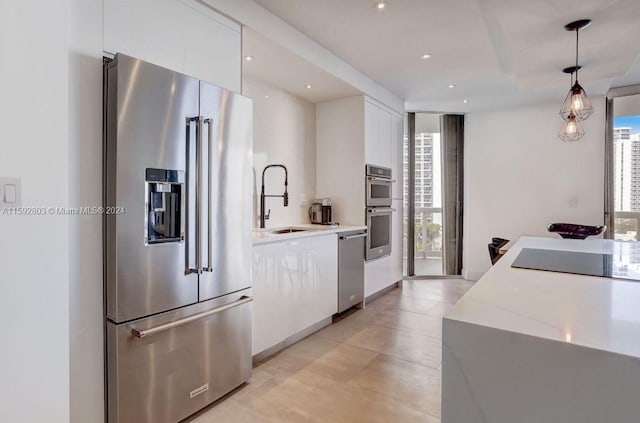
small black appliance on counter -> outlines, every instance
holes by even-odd
[[[309,216],[312,224],[333,225],[337,223],[332,221],[332,204],[330,198],[314,199],[311,206],[309,209]]]

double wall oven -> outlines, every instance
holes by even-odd
[[[392,185],[394,181],[392,179],[391,169],[368,164],[366,166],[366,222],[368,234],[365,254],[366,260],[371,260],[391,254],[392,222],[392,214],[395,210],[391,207],[392,203]]]

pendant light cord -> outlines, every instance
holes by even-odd
[[[576,84],[578,81],[578,55],[579,37],[579,28],[576,28],[576,69]]]

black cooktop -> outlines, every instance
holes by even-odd
[[[523,248],[511,267],[595,276],[640,281],[640,248],[633,244],[622,243],[615,246],[613,254],[592,253],[528,248]]]

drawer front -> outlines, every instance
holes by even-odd
[[[252,302],[243,302],[252,291],[246,290],[193,306],[190,310],[184,310],[163,316],[143,319],[126,324],[107,324],[108,374],[108,410],[110,423],[175,423],[209,404],[248,380],[251,374],[251,320]],[[132,333],[132,328],[143,331],[160,327],[165,324],[209,312],[213,313],[186,323],[139,338]]]

